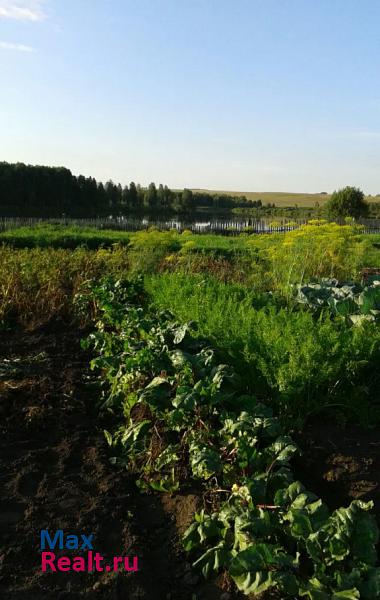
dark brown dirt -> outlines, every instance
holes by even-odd
[[[367,267],[369,268],[364,268],[362,271],[362,278],[365,283],[366,283],[377,276],[380,276],[380,269],[376,267]],[[373,244],[374,247],[380,247],[380,245],[378,244]]]
[[[239,597],[225,591],[227,582],[206,583],[193,572],[181,549],[179,536],[190,522],[198,501],[196,496],[189,494],[173,496],[144,496],[140,494],[126,472],[119,473],[109,464],[107,448],[93,408],[96,391],[84,383],[88,361],[79,348],[78,333],[52,328],[32,333],[13,331],[0,334],[0,595],[5,600],[77,599],[142,600],[208,600]],[[77,573],[69,572],[43,573],[41,569],[40,529],[47,529],[51,532],[61,529],[67,534],[94,534],[94,550],[108,559],[115,555],[139,557],[139,573]],[[67,556],[74,551],[63,551]]]
[[[201,501],[196,494],[158,495],[141,495],[126,472],[119,472],[111,465],[94,404],[97,391],[86,383],[88,358],[80,351],[77,332],[51,327],[30,334],[19,330],[0,334],[0,596],[6,600],[58,600],[87,598],[91,600],[208,600],[241,598],[231,591],[229,582],[222,577],[217,582],[206,582],[193,571],[181,549],[179,537],[190,523]],[[304,453],[296,468],[298,477],[333,508],[357,498],[374,500],[376,512],[380,520],[380,428],[367,431],[355,426],[343,428],[323,422],[310,424],[297,440]],[[41,529],[55,530],[62,529],[67,533],[94,535],[94,549],[107,558],[117,555],[139,557],[139,573],[42,573],[39,543]]]
[[[366,430],[358,426],[350,425],[344,428],[330,423],[322,422],[317,422],[309,425],[299,437],[298,442],[302,450],[302,456],[296,467],[300,478],[309,489],[314,491],[326,501],[331,508],[346,505],[354,499],[370,500],[374,501],[374,510],[380,524],[380,427]]]

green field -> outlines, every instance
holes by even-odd
[[[317,201],[321,207],[327,202],[331,195],[332,194],[316,193],[313,194],[309,193],[273,192],[258,192],[236,191],[201,189],[192,189],[193,192],[204,192],[212,194],[226,194],[236,196],[245,196],[251,200],[262,200],[263,204],[270,203],[274,203],[278,207],[292,207],[296,205],[299,207],[314,207]],[[366,199],[369,202],[379,202],[380,198],[376,196],[367,196]]]

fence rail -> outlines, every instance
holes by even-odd
[[[262,233],[278,233],[290,231],[308,222],[307,219],[290,220],[285,218],[271,219],[255,219],[251,218],[229,219],[220,219],[214,218],[195,221],[181,220],[161,220],[123,217],[113,218],[74,218],[0,217],[0,232],[21,227],[32,227],[45,224],[71,226],[83,228],[91,227],[101,230],[107,229],[125,231],[132,231],[145,230],[152,227],[162,230],[175,229],[179,231],[189,230],[195,233],[212,233],[228,235],[236,235],[243,232]],[[364,226],[363,233],[380,233],[380,219],[360,219],[355,222]]]

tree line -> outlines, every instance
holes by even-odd
[[[211,211],[244,207],[261,208],[261,200],[252,201],[243,196],[238,197],[222,194],[212,194],[205,192],[193,192],[189,189],[171,190],[165,185],[152,183],[146,188],[133,182],[125,186],[108,181],[104,184],[91,177],[73,175],[69,169],[62,167],[32,166],[21,163],[12,164],[0,161],[0,216],[49,217],[87,217],[118,216],[138,214],[173,214],[190,213],[197,209],[207,209]]]

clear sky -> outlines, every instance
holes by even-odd
[[[172,187],[204,187],[229,190],[321,192],[356,184],[367,193],[380,194],[380,0],[0,0],[0,160],[68,166],[76,174],[92,175],[101,180],[112,178],[115,182],[165,183]]]

